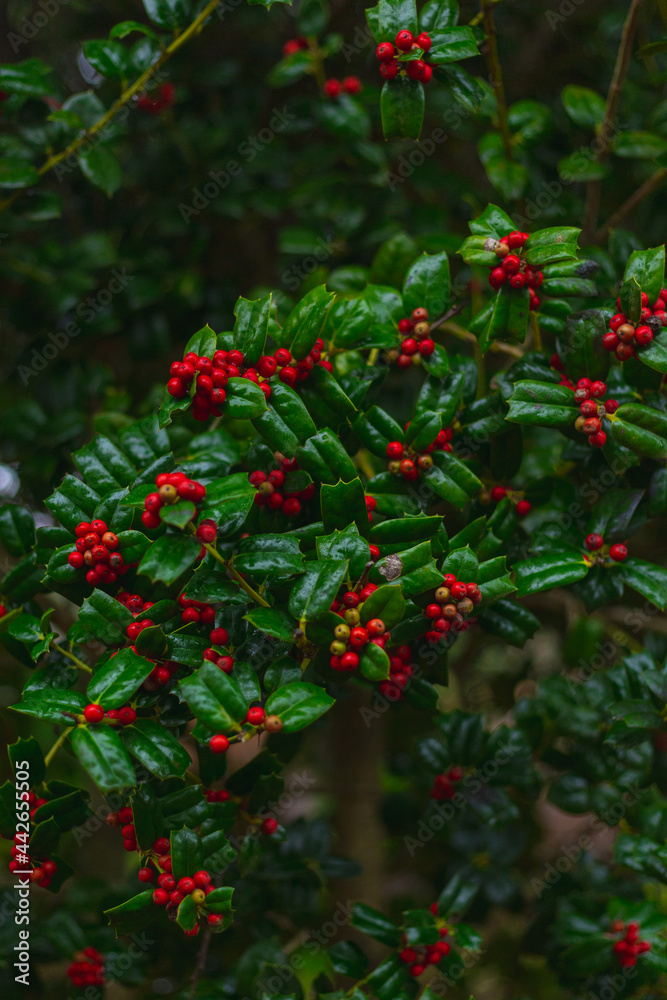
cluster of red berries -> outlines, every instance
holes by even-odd
[[[464,632],[475,620],[469,618],[475,606],[482,601],[482,592],[477,584],[457,581],[453,574],[446,574],[443,579],[443,585],[434,591],[434,601],[426,606],[423,613],[430,623],[430,627],[426,634],[427,642],[438,643],[448,631]]]
[[[627,558],[628,552],[627,547],[621,543],[615,543],[609,549],[608,554],[611,559],[616,562],[622,562]],[[585,542],[586,548],[591,552],[599,552],[602,548],[604,543],[601,535],[597,533],[591,533],[586,537]],[[602,556],[604,553],[600,553]]]
[[[283,47],[283,56],[287,57],[294,54],[299,51],[304,50],[308,48],[308,43],[306,37],[298,37],[296,38],[287,40]]]
[[[182,471],[172,473],[161,473],[156,478],[157,492],[153,492],[147,495],[144,501],[145,509],[141,516],[142,523],[146,529],[151,530],[158,528],[162,522],[158,512],[163,506],[176,504],[181,500],[188,500],[198,504],[205,498],[206,489],[202,484],[190,480]]]
[[[104,956],[94,948],[89,946],[74,955],[74,959],[67,968],[67,974],[75,987],[100,986],[104,985]]]
[[[337,99],[344,93],[351,95],[357,95],[362,91],[363,87],[359,78],[355,76],[349,76],[340,81],[338,79],[332,78],[327,80],[324,85],[324,93],[328,98]]]
[[[230,800],[230,793],[225,789],[216,790],[210,789],[203,792],[208,803],[225,802]]]
[[[177,598],[178,603],[182,609],[181,617],[184,624],[202,624],[209,625],[214,623],[215,619],[215,609],[209,604],[186,597],[184,593]]]
[[[283,488],[285,483],[286,473],[298,469],[298,463],[293,459],[283,459],[281,462],[282,468],[273,470],[267,474],[261,470],[256,470],[250,473],[248,477],[249,481],[257,490],[254,500],[255,504],[260,507],[265,506],[272,510],[279,510],[288,517],[296,517],[301,511],[302,503],[312,498],[315,492],[315,486],[312,482],[298,492],[285,492]]]
[[[434,780],[430,793],[430,797],[437,801],[445,800],[449,801],[455,796],[455,784],[459,782],[463,777],[464,773],[462,768],[456,766],[449,769],[446,773],[438,774]]]
[[[588,436],[589,444],[595,448],[601,448],[606,444],[607,436],[602,429],[602,419],[614,413],[618,409],[619,405],[615,399],[602,400],[608,391],[605,383],[599,380],[593,381],[587,377],[578,380],[575,388],[570,383],[570,388],[574,389],[574,401],[580,405],[580,414],[575,421],[575,429]]]
[[[244,722],[250,726],[257,729],[261,727],[270,733],[277,733],[281,731],[283,727],[282,719],[276,715],[271,715],[267,716],[264,709],[260,706],[253,706],[248,709]],[[218,754],[226,752],[230,744],[229,738],[223,734],[215,734],[209,741],[209,748],[212,753]]]
[[[617,957],[622,967],[631,967],[636,965],[638,956],[651,950],[651,943],[639,940],[639,924],[631,922],[625,925],[620,921],[614,921],[611,930],[616,933],[624,932],[624,936],[613,945],[612,951]]]
[[[156,95],[151,95],[145,92],[139,95],[137,99],[137,107],[144,112],[153,115],[158,115],[166,108],[172,106],[175,100],[175,88],[173,84],[169,82],[164,82],[159,88]]]
[[[370,619],[365,626],[361,625],[360,608],[377,588],[376,584],[368,583],[359,591],[346,591],[339,600],[334,600],[330,609],[343,618],[343,622],[335,627],[333,640],[330,645],[330,665],[335,671],[348,672],[356,670],[359,664],[359,654],[370,642],[384,648],[390,636],[383,621],[378,618]]]
[[[389,653],[390,668],[390,677],[386,680],[380,682],[379,689],[381,695],[391,701],[398,701],[403,700],[405,690],[409,684],[414,672],[412,664],[412,651],[408,645],[401,645]]]
[[[28,839],[27,834],[19,832],[14,835],[14,843],[11,849],[11,860],[9,864],[9,871],[13,874],[17,872],[25,874],[29,873],[29,881],[47,889],[57,871],[57,862],[48,859],[37,861],[32,860],[27,850],[26,843]],[[47,800],[38,800],[43,804]]]
[[[513,492],[502,486],[494,486],[491,490],[491,498],[494,502],[498,502],[505,498],[509,495],[510,499],[514,499]],[[516,514],[520,517],[525,517],[532,509],[530,502],[524,499],[517,501],[515,506]]]
[[[34,814],[38,808],[45,804],[48,800],[47,799],[38,797],[36,793],[32,790],[27,793],[27,800],[29,807],[31,821],[34,817]]]
[[[123,837],[123,846],[126,851],[133,852],[138,850],[135,827],[133,821],[133,813],[130,806],[123,806],[116,812],[109,813],[106,819],[107,825],[112,828],[121,828],[121,833]],[[170,844],[168,838],[157,838],[150,853],[158,855],[158,864],[169,854]],[[146,877],[140,876],[141,881],[148,881]],[[169,856],[169,867],[171,862]]]
[[[422,307],[415,308],[410,317],[406,317],[400,320],[398,324],[399,333],[404,336],[397,361],[398,367],[403,370],[420,363],[422,358],[431,356],[435,349],[435,343],[430,336],[431,327],[428,321],[428,311]]]
[[[136,721],[137,715],[135,710],[129,706],[125,706],[119,709],[112,709],[105,711],[101,705],[93,703],[89,703],[84,709],[83,714],[85,721],[91,724],[97,724],[103,721],[105,718],[112,723],[118,723],[124,726],[131,725]]]
[[[410,79],[427,83],[432,79],[433,69],[423,59],[419,58],[400,63],[397,58],[397,53],[404,53],[420,50],[425,56],[430,49],[433,41],[425,31],[416,36],[406,28],[397,33],[395,40],[395,45],[389,42],[383,42],[377,46],[376,55],[380,63],[380,72],[383,77],[388,80],[394,79],[401,68],[405,68],[407,74]]]
[[[229,636],[225,628],[219,627],[213,629],[210,634],[210,639],[212,646],[203,651],[203,659],[215,663],[219,669],[228,674],[232,672],[234,664],[234,660],[232,656],[227,654],[222,654],[212,647],[217,646],[226,646],[229,640]]]
[[[621,361],[627,360],[636,353],[636,348],[648,346],[652,341],[659,326],[667,326],[667,288],[661,290],[659,297],[651,307],[647,293],[641,293],[641,306],[640,325],[636,326],[620,311],[611,318],[609,331],[603,338],[603,345],[606,350],[615,352],[617,359]],[[621,308],[620,296],[617,300],[617,308]],[[649,325],[651,318],[653,322]]]
[[[403,947],[399,954],[399,959],[408,966],[410,974],[415,978],[420,976],[428,965],[437,964],[451,952],[451,946],[447,941],[441,940],[432,945],[417,947]],[[445,938],[448,934],[448,929],[444,924],[438,927],[438,932],[441,938]],[[437,902],[431,905],[430,909],[434,916],[438,917],[438,907]]]
[[[543,282],[543,272],[538,268],[528,265],[522,255],[524,245],[529,238],[529,234],[517,231],[513,231],[498,241],[493,241],[493,251],[502,261],[500,265],[493,268],[489,276],[489,283],[493,288],[498,289],[508,281],[511,288],[520,289],[528,287],[530,295],[529,309],[534,310],[540,307],[540,300],[535,291]]]
[[[151,672],[142,685],[143,689],[149,692],[154,692],[158,687],[168,685],[179,671],[181,665],[174,661],[166,661],[162,664],[156,664]],[[151,659],[143,654],[145,659]],[[134,647],[130,647],[135,651]]]
[[[395,475],[402,475],[405,480],[410,482],[419,479],[419,471],[426,471],[434,464],[430,453],[436,450],[451,452],[451,443],[454,431],[450,428],[440,430],[433,442],[424,450],[416,452],[405,446],[399,441],[388,442],[386,453],[389,460],[387,468],[389,472]]]
[[[75,528],[76,541],[75,548],[68,556],[68,564],[77,570],[87,565],[86,581],[93,586],[100,584],[111,584],[116,581],[118,574],[125,571],[123,556],[117,550],[119,543],[117,535],[109,531],[105,522],[100,520],[89,522],[82,521]]]

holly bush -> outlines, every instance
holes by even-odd
[[[308,0],[295,5],[152,0],[89,12],[42,0],[33,11],[9,10],[11,58],[0,65],[2,226],[0,259],[10,279],[3,314],[12,379],[2,405],[0,645],[5,676],[2,716],[9,751],[0,814],[7,871],[0,924],[3,995],[181,997],[250,1000],[431,1000],[441,996],[537,1000],[664,996],[667,982],[667,671],[665,543],[659,525],[667,513],[667,288],[661,184],[667,176],[664,16],[634,0],[592,14],[568,4],[544,12],[483,0],[478,11],[450,0],[382,0],[364,14]],[[572,30],[589,32],[530,80],[540,33]],[[44,40],[62,38],[83,83]]]

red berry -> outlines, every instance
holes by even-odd
[[[601,448],[605,445],[607,437],[605,431],[600,431],[588,437],[589,444],[593,447],[597,448]]]
[[[83,713],[86,721],[93,724],[101,722],[104,717],[104,710],[101,705],[95,704],[89,704],[84,709]]]
[[[296,497],[288,497],[283,502],[282,507],[282,511],[286,516],[291,517],[297,516],[301,510],[301,503]]]
[[[386,63],[394,58],[395,50],[393,45],[388,42],[383,42],[377,46],[376,55],[379,61]]]
[[[284,366],[281,370],[278,376],[279,380],[288,386],[292,386],[295,384],[297,377],[297,372],[295,368],[290,366]]]
[[[413,321],[409,318],[404,318],[399,321],[398,325],[398,329],[399,333],[404,334],[411,332],[414,326]]]
[[[218,754],[223,753],[229,748],[229,741],[227,737],[221,734],[219,734],[212,737],[209,742],[209,747],[212,753]]]
[[[591,533],[586,537],[585,542],[586,547],[590,551],[597,551],[601,547],[603,543],[603,539],[601,535],[597,533]]]
[[[383,621],[379,617],[366,622],[366,628],[370,636],[375,637],[381,636],[386,632],[386,627]]]
[[[170,395],[175,398],[182,398],[186,395],[188,390],[180,378],[174,377],[169,380],[167,384],[167,390]]]
[[[419,47],[425,51],[429,50],[432,44],[431,37],[425,32],[421,32],[416,38],[416,42]]]
[[[607,390],[606,384],[601,381],[594,381],[590,386],[590,394],[595,398],[600,398],[606,394]]]
[[[615,399],[609,399],[604,402],[604,407],[606,412],[611,414],[617,411],[619,404]]]
[[[433,74],[433,70],[431,66],[427,64],[424,64],[424,68],[422,73],[421,78],[422,83],[428,83],[432,78]]]
[[[382,62],[380,66],[380,72],[383,77],[388,80],[393,79],[398,75],[399,69],[399,63],[395,60],[388,62]]]
[[[267,817],[262,823],[261,829],[263,834],[270,836],[274,834],[278,830],[279,826],[278,821],[271,817]]]
[[[489,283],[492,287],[498,289],[506,282],[507,274],[503,267],[495,267],[490,273],[489,278]]]
[[[491,491],[491,498],[496,502],[497,502],[503,499],[507,496],[507,491],[505,487],[501,486],[494,486]]]
[[[146,883],[154,881],[154,871],[150,868],[144,867],[139,869],[138,874],[139,880]]]
[[[511,231],[507,237],[507,242],[510,248],[515,249],[522,247],[527,240],[529,234],[517,231]]]
[[[194,873],[193,877],[192,877],[196,887],[203,888],[211,883],[211,877],[209,873],[205,870],[201,870]]]
[[[216,662],[216,666],[224,672],[228,674],[232,672],[234,664],[234,659],[230,656],[221,656]]]
[[[520,500],[516,506],[516,511],[517,515],[521,517],[526,516],[530,512],[531,508],[531,504],[526,500]]]
[[[618,562],[622,562],[627,558],[628,552],[626,546],[619,543],[611,546],[609,554],[611,559]]]
[[[340,96],[341,92],[341,83],[336,79],[328,79],[324,85],[324,92],[327,97],[332,98],[336,98]]]
[[[359,664],[359,657],[357,653],[349,651],[340,656],[340,667],[344,670],[353,670],[357,668]]]
[[[411,337],[404,340],[401,345],[401,350],[404,355],[412,356],[417,353],[418,349],[418,343],[416,339]]]
[[[520,258],[513,254],[509,254],[502,260],[502,269],[508,274],[516,274],[519,270],[521,263]]]
[[[509,283],[511,287],[516,289],[520,289],[524,287],[526,283],[526,276],[521,273],[515,273],[517,274],[512,274],[509,280]]]
[[[420,976],[424,971],[426,965],[420,964],[412,964],[409,969],[410,974],[415,978]]]
[[[131,725],[136,721],[137,715],[135,710],[128,706],[129,707],[124,707],[119,710],[119,720],[122,725]]]
[[[72,551],[68,557],[68,562],[70,566],[77,569],[81,568],[84,564],[84,559],[82,553],[76,551]]]
[[[98,534],[101,538],[101,535],[108,531],[107,523],[103,521],[98,519],[91,522],[91,531]]]
[[[141,520],[144,527],[150,530],[153,530],[159,527],[161,523],[161,519],[159,515],[148,510],[142,511]]]
[[[257,726],[263,724],[265,717],[265,711],[261,706],[256,706],[248,709],[246,720],[250,725]]]
[[[396,47],[401,51],[406,52],[410,50],[412,45],[415,40],[411,31],[405,29],[398,32],[396,36],[395,43]]]
[[[608,351],[615,351],[620,342],[618,336],[613,332],[609,332],[604,335],[602,342],[604,349]]]
[[[154,902],[158,905],[162,906],[166,905],[169,901],[169,893],[165,889],[159,888],[153,892],[152,898]]]
[[[402,962],[409,964],[414,963],[417,957],[416,951],[412,948],[405,948],[399,953],[399,957]]]
[[[654,335],[650,327],[643,325],[636,328],[635,335],[635,340],[639,346],[645,346],[651,343]]]
[[[406,71],[409,78],[413,80],[421,80],[426,69],[426,65],[422,60],[418,59],[407,62],[406,67]]]
[[[359,94],[362,90],[362,84],[358,77],[354,76],[349,76],[343,79],[343,89],[349,94],[354,95]]]
[[[219,627],[212,630],[210,634],[210,642],[214,645],[218,645],[225,646],[229,640],[228,632],[223,627]]]
[[[424,357],[429,357],[434,353],[435,349],[435,342],[430,338],[425,338],[419,342],[419,353]]]
[[[192,892],[196,887],[196,885],[193,878],[185,876],[180,879],[177,884],[178,891],[182,893],[185,896]]]
[[[75,529],[75,536],[80,539],[90,532],[91,528],[89,523],[84,521],[78,524]]]

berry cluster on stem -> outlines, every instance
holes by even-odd
[[[430,335],[431,329],[428,319],[428,311],[423,307],[418,307],[413,310],[411,317],[403,317],[398,324],[398,332],[405,337],[401,342],[400,351],[397,360],[397,364],[400,369],[404,370],[421,363],[422,358],[430,357],[435,349],[435,343]]]
[[[651,950],[651,944],[646,941],[639,941],[639,935],[640,925],[634,922],[630,922],[625,926],[619,921],[620,926],[612,926],[614,932],[623,931],[623,937],[614,943],[612,950],[623,968],[636,966],[638,956]]]
[[[627,558],[628,552],[627,547],[621,543],[612,544],[610,547],[604,546],[603,537],[597,533],[590,533],[585,540],[585,545],[589,552],[596,553],[598,562],[604,562],[607,555],[613,562],[623,562]]]
[[[535,290],[543,283],[543,273],[539,268],[533,267],[526,262],[524,255],[524,246],[529,237],[528,233],[513,231],[497,241],[493,240],[488,241],[491,249],[501,261],[500,265],[493,268],[489,275],[489,283],[493,288],[498,289],[507,282],[511,288],[518,289],[529,288],[529,309],[534,310],[539,308],[541,301]]]
[[[407,482],[417,481],[420,471],[425,472],[433,466],[432,451],[441,451],[452,452],[451,443],[454,431],[450,428],[440,430],[433,442],[426,448],[420,451],[416,451],[398,441],[389,442],[386,453],[389,460],[387,468],[389,472],[395,475],[402,475]]]
[[[387,680],[381,681],[379,685],[380,694],[391,701],[399,701],[404,699],[404,692],[409,685],[414,673],[414,666],[412,665],[413,655],[409,645],[405,644],[397,647],[389,652],[390,676]]]
[[[518,517],[526,517],[530,512],[532,507],[529,501],[525,499],[518,499],[517,491],[511,490],[501,485],[495,485],[490,492],[490,498],[495,502],[499,502],[508,497],[515,505],[515,510]]]
[[[191,480],[182,472],[162,473],[156,477],[157,492],[148,493],[144,501],[145,509],[141,516],[142,523],[146,529],[153,530],[159,527],[162,523],[159,512],[163,506],[176,504],[181,500],[187,500],[197,504],[204,500],[206,493],[206,488],[201,484]]]
[[[88,986],[97,987],[104,985],[104,967],[105,957],[94,947],[88,946],[73,956],[73,960],[67,968],[67,974],[75,987],[79,988]]]
[[[173,105],[175,101],[175,88],[173,84],[168,81],[160,85],[156,94],[152,95],[145,92],[139,95],[136,102],[139,109],[144,112],[155,116],[159,115],[167,108]]]
[[[279,510],[288,517],[295,517],[301,513],[302,503],[311,499],[315,492],[315,485],[310,483],[302,489],[296,492],[285,489],[286,475],[290,472],[297,471],[299,467],[295,459],[282,458],[279,462],[281,468],[272,470],[268,474],[261,470],[255,470],[248,474],[249,482],[258,490],[253,501],[259,507],[265,506],[271,510]]]
[[[335,627],[333,640],[330,645],[330,665],[332,669],[342,672],[352,672],[359,666],[360,654],[368,644],[372,643],[384,648],[390,637],[383,620],[374,617],[361,626],[361,611],[364,603],[378,587],[372,583],[368,583],[358,591],[347,591],[332,603],[331,608],[343,621]]]
[[[451,800],[455,794],[455,785],[463,778],[464,772],[462,768],[455,766],[444,773],[438,774],[434,780],[430,793],[430,797],[436,801]]]
[[[248,709],[244,723],[255,730],[263,729],[270,733],[279,733],[283,727],[282,719],[276,715],[266,715],[265,709],[261,706],[252,706]],[[212,753],[217,754],[225,753],[235,738],[231,739],[223,734],[215,734],[209,739],[208,746]],[[249,733],[245,732],[241,734],[241,739],[246,739]]]
[[[603,346],[607,351],[614,352],[618,360],[624,362],[636,354],[637,348],[646,347],[651,343],[655,335],[662,327],[667,326],[667,288],[661,290],[659,297],[653,305],[649,305],[648,293],[641,293],[641,305],[640,324],[634,325],[624,313],[620,311],[611,318],[609,331],[603,338]],[[621,310],[620,296],[617,300],[617,308]]]
[[[349,76],[340,81],[335,78],[331,78],[326,81],[323,88],[325,96],[331,99],[336,99],[345,93],[353,96],[361,93],[363,86],[359,78],[355,76]]]
[[[415,36],[410,30],[404,29],[397,33],[394,45],[390,42],[383,42],[377,46],[376,55],[380,63],[380,73],[387,81],[396,78],[400,70],[404,70],[409,79],[427,83],[432,79],[433,69],[425,60],[432,45],[432,40],[425,31]],[[419,57],[408,60],[400,60],[400,56],[410,52],[419,53]]]
[[[116,534],[108,530],[107,524],[101,520],[94,520],[90,522],[81,521],[75,528],[76,541],[75,548],[68,556],[68,564],[77,570],[87,565],[86,581],[93,586],[115,583],[119,574],[127,571],[122,554],[118,552],[119,540]]]
[[[477,584],[458,581],[453,574],[446,574],[443,579],[443,584],[434,591],[434,600],[426,606],[423,613],[428,620],[430,627],[426,634],[427,642],[438,643],[449,631],[460,632],[465,631],[474,621],[470,616],[475,606],[482,601],[482,592]]]
[[[599,380],[594,381],[585,377],[578,380],[576,387],[569,385],[574,391],[574,399],[580,409],[580,414],[575,421],[575,429],[588,437],[589,444],[595,448],[601,448],[605,445],[607,438],[602,422],[606,418],[615,413],[619,405],[617,401],[613,399],[603,400],[607,393],[607,387],[605,383]]]

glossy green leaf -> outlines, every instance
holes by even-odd
[[[101,704],[105,709],[118,708],[125,704],[139,689],[156,665],[144,657],[138,655],[130,648],[125,648],[110,656],[95,671],[88,684],[87,693],[90,701]]]
[[[383,132],[386,140],[394,138],[419,139],[423,122],[425,105],[424,88],[419,81],[410,79],[401,72],[395,79],[384,81],[381,93],[381,111]]]
[[[135,774],[129,755],[125,749],[118,733],[108,726],[100,726],[79,726],[72,733],[70,739],[75,753],[82,765],[103,792],[108,792],[135,785]]]
[[[289,594],[289,612],[298,620],[313,621],[329,611],[330,605],[335,598],[339,588],[346,576],[348,569],[347,559],[325,559],[307,565],[305,573],[297,581]]]
[[[279,716],[283,723],[283,733],[295,732],[310,725],[331,708],[335,701],[323,688],[313,684],[301,682],[297,682],[281,687],[268,697],[265,706],[267,714],[274,714]]]

